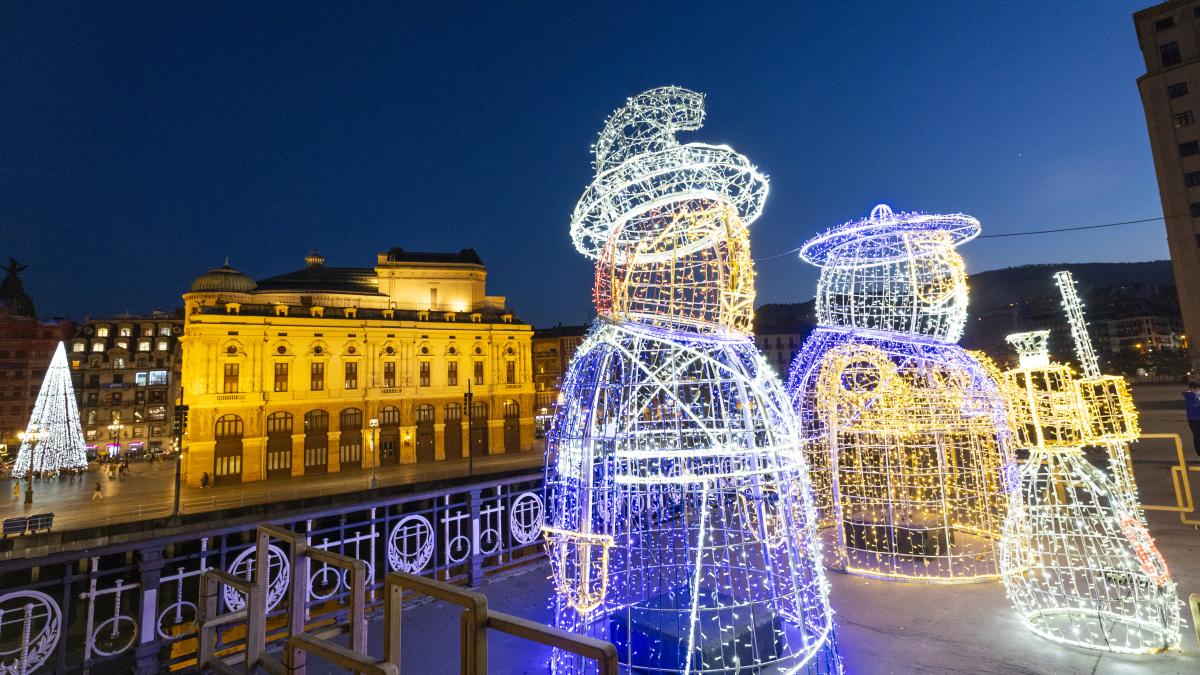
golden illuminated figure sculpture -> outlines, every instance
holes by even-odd
[[[1126,653],[1149,653],[1177,647],[1179,642],[1179,603],[1174,582],[1133,501],[1118,481],[1125,480],[1122,466],[1113,480],[1086,458],[1082,447],[1123,445],[1139,436],[1137,416],[1127,384],[1121,377],[1098,375],[1076,378],[1068,365],[1050,362],[1047,348],[1048,330],[1009,335],[1008,340],[1020,353],[1020,366],[1005,373],[1007,394],[1020,445],[1031,453],[1020,472],[1020,490],[1005,524],[1002,554],[1003,579],[1010,601],[1026,625],[1036,634],[1063,644]]]
[[[967,290],[963,260],[954,248],[979,234],[980,223],[970,216],[895,212],[879,204],[868,218],[838,226],[808,241],[801,250],[801,258],[822,268],[816,301],[819,326],[805,343],[791,367],[787,390],[800,417],[829,564],[851,573],[880,578],[952,583],[994,579],[998,576],[999,539],[1015,468],[1008,445],[1010,429],[1003,399],[990,369],[956,344],[966,320]]]
[[[554,609],[558,627],[615,643],[623,669],[641,673],[835,673],[841,670],[814,525],[815,519],[795,418],[781,383],[759,354],[750,335],[754,290],[747,226],[758,217],[767,193],[767,180],[746,158],[727,147],[676,141],[675,132],[700,128],[703,117],[703,96],[675,86],[636,95],[609,119],[595,147],[596,177],[577,205],[570,228],[578,251],[596,260],[595,301],[599,317],[565,375],[562,399],[547,442],[545,539],[555,588]],[[593,673],[595,664],[558,650],[551,659],[555,674]]]

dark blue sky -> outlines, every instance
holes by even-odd
[[[489,287],[536,325],[589,319],[591,266],[569,243],[569,213],[591,177],[589,148],[607,115],[631,94],[661,84],[679,84],[707,93],[708,124],[686,138],[733,145],[773,179],[764,216],[752,226],[754,254],[761,258],[796,247],[815,231],[866,214],[878,200],[903,210],[964,211],[981,218],[985,234],[1118,221],[1162,215],[1135,78],[1144,71],[1130,16],[1144,2],[871,3],[779,3],[774,9],[737,3],[489,3],[455,9],[445,4],[260,3],[5,3],[0,9],[0,256],[13,255],[30,266],[24,280],[42,315],[90,316],[174,306],[192,278],[225,260],[256,278],[299,268],[306,250],[316,246],[334,266],[370,266],[377,252],[396,245],[417,251],[475,247],[490,268]],[[1082,233],[976,241],[963,248],[972,271],[1033,262],[1147,260],[1168,255],[1161,222]],[[759,264],[759,303],[811,298],[817,272],[790,255]]]

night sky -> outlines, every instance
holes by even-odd
[[[0,9],[0,259],[12,254],[29,266],[23,277],[41,315],[99,316],[177,306],[191,279],[225,260],[257,279],[299,268],[308,249],[319,248],[330,266],[372,266],[375,253],[396,246],[418,251],[475,248],[489,266],[489,293],[504,294],[522,318],[537,325],[590,320],[591,265],[569,244],[569,214],[591,176],[589,148],[609,112],[640,90],[672,83],[707,93],[708,124],[683,139],[731,144],[772,177],[765,215],[750,228],[756,258],[793,249],[818,230],[864,215],[880,200],[899,210],[962,211],[979,217],[987,234],[1162,216],[1136,78],[1145,71],[1130,15],[1151,1],[1134,2],[888,3],[781,3],[771,10],[719,3],[494,3],[453,10],[444,3],[278,3],[5,3]],[[1146,260],[1168,256],[1161,222],[1060,235],[976,240],[962,249],[972,271],[1036,262]],[[759,262],[759,304],[811,298],[817,271],[789,255]]]

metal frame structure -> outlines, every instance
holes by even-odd
[[[1008,415],[991,365],[955,344],[964,326],[968,298],[964,262],[954,247],[979,235],[979,221],[962,214],[896,213],[881,203],[864,219],[845,223],[812,238],[801,249],[801,258],[822,268],[815,302],[819,324],[791,365],[787,389],[801,427],[828,564],[856,575],[895,580],[952,584],[997,579],[1001,529],[1009,501],[1009,476],[1013,471]]]
[[[547,445],[545,538],[555,587],[556,624],[565,631],[615,641],[623,667],[651,673],[717,674],[764,670],[840,672],[827,586],[820,564],[808,481],[794,416],[778,379],[759,354],[750,336],[754,291],[748,227],[759,215],[767,194],[767,179],[743,156],[725,146],[678,143],[675,133],[700,128],[704,116],[703,95],[677,87],[662,87],[635,96],[609,118],[594,147],[596,175],[572,213],[571,234],[578,251],[595,260],[597,322],[570,365]],[[558,675],[595,673],[594,664],[557,649],[551,664]]]
[[[1176,585],[1129,491],[1119,481],[1133,482],[1123,461],[1114,480],[1090,463],[1083,453],[1083,445],[1114,446],[1139,437],[1137,414],[1123,379],[1098,375],[1076,379],[1069,366],[1049,361],[1046,330],[1009,336],[1009,342],[1020,350],[1020,365],[1004,374],[1006,395],[1020,444],[1031,452],[1019,474],[1019,491],[1005,522],[1001,561],[1002,579],[1012,606],[1028,628],[1039,636],[1063,644],[1120,653],[1153,653],[1178,647],[1180,635]]]

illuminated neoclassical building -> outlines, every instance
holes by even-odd
[[[452,253],[418,253],[398,248],[379,254],[374,268],[327,268],[320,254],[310,254],[303,269],[256,282],[227,265],[199,276],[185,295],[182,380],[184,400],[190,410],[185,452],[186,481],[199,486],[204,472],[220,483],[283,478],[372,467],[370,419],[378,420],[376,451],[378,466],[442,461],[523,450],[532,447],[533,388],[530,362],[531,326],[520,322],[506,306],[504,297],[485,294],[486,268],[473,249]],[[467,390],[473,395],[470,412],[464,409]]]

